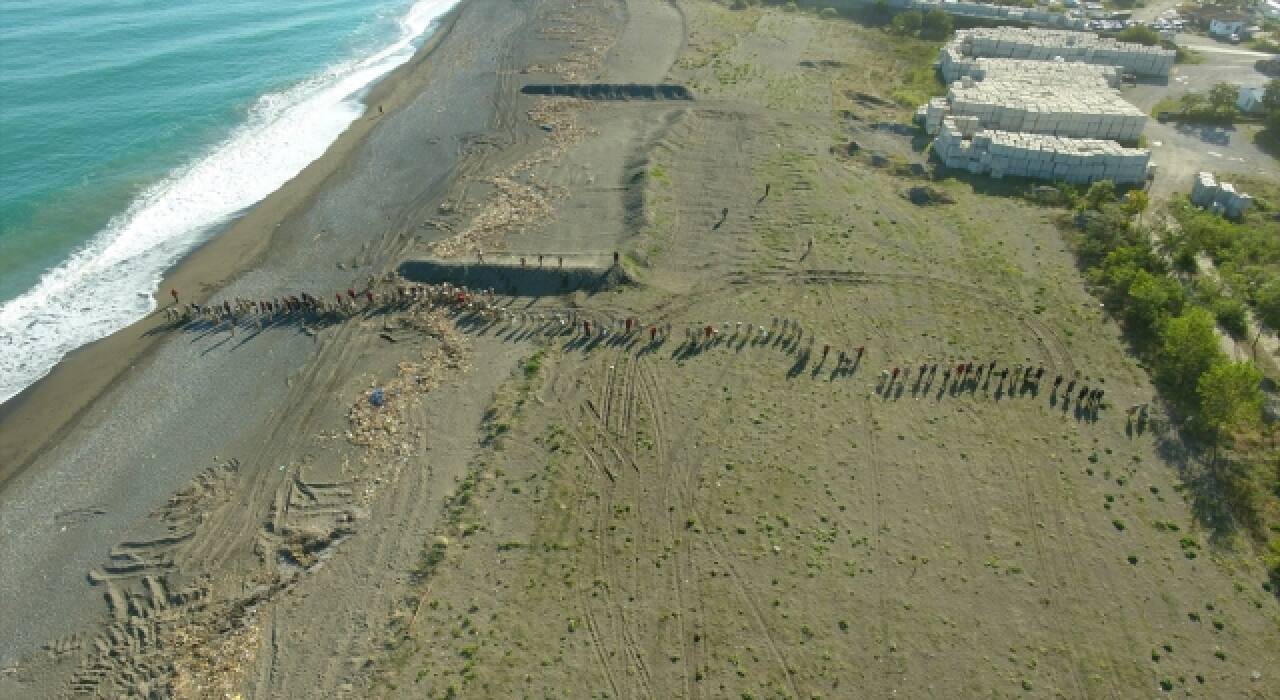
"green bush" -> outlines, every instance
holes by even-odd
[[[1223,357],[1215,331],[1216,325],[1215,319],[1208,311],[1198,308],[1191,308],[1181,315],[1168,320],[1160,332],[1156,371],[1158,378],[1168,394],[1183,408],[1194,411],[1198,398],[1196,391],[1200,378],[1218,361]]]
[[[914,36],[921,28],[923,21],[923,14],[917,10],[909,10],[895,15],[891,21],[891,27],[895,33],[910,36]]]
[[[1127,319],[1139,329],[1157,329],[1168,318],[1181,312],[1185,299],[1185,294],[1180,284],[1166,275],[1154,275],[1146,270],[1136,270],[1129,287],[1124,308]]]
[[[1215,363],[1198,379],[1197,390],[1200,401],[1200,418],[1204,426],[1218,435],[1255,426],[1260,419],[1264,398],[1260,385],[1263,378],[1262,372],[1250,362],[1230,362],[1223,360]]]
[[[951,16],[939,9],[934,8],[924,14],[920,31],[921,38],[932,40],[943,40],[950,36],[954,30],[954,22]]]
[[[1280,331],[1280,278],[1275,278],[1260,286],[1254,297],[1254,301],[1260,320],[1273,330]]]
[[[1141,44],[1145,46],[1156,46],[1161,44],[1161,38],[1158,32],[1150,27],[1138,25],[1130,27],[1120,32],[1117,36],[1118,41]]]
[[[1237,339],[1243,339],[1247,334],[1247,310],[1243,302],[1231,297],[1220,297],[1210,307],[1220,325],[1233,337]]]

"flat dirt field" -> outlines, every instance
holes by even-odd
[[[538,253],[580,268],[622,260],[607,289],[559,295],[499,295],[507,320],[412,307],[316,330],[315,358],[288,383],[290,413],[269,418],[236,459],[209,454],[210,471],[158,515],[158,535],[124,543],[92,577],[111,605],[102,628],[51,644],[42,657],[0,674],[0,692],[32,697],[70,693],[204,697],[661,698],[1275,697],[1280,683],[1280,606],[1245,538],[1215,518],[1198,463],[1182,448],[1115,324],[1087,291],[1056,221],[1061,214],[1020,197],[1026,186],[935,176],[910,114],[937,87],[929,67],[937,47],[810,11],[752,7],[739,11],[706,0],[533,3],[529,33],[504,59],[498,121],[489,137],[474,139],[432,218],[405,224],[438,232],[384,254],[381,271],[424,257],[475,262],[477,248],[517,288],[535,276]],[[682,84],[694,99],[542,97],[519,92],[540,82]],[[1149,420],[1128,421],[1125,408],[1150,401]],[[1098,407],[1079,402],[1081,388],[1106,391]],[[388,388],[385,408],[370,407],[373,386]]]
[[[735,11],[707,2],[680,2],[689,37],[666,81],[690,87],[695,102],[597,105],[591,119],[644,112],[656,130],[634,145],[623,174],[631,285],[581,302],[600,322],[630,317],[673,329],[667,341],[651,345],[646,332],[589,342],[568,334],[539,347],[487,417],[492,442],[460,489],[454,523],[426,556],[421,604],[374,688],[387,695],[498,697],[1151,697],[1166,693],[1210,697],[1264,697],[1275,690],[1278,609],[1251,557],[1235,555],[1197,526],[1194,491],[1180,485],[1197,467],[1183,462],[1172,434],[1126,422],[1124,407],[1154,398],[1149,381],[1084,286],[1048,211],[960,180],[927,181],[911,133],[897,129],[910,112],[894,103],[930,52],[848,22],[771,9]],[[984,376],[958,384],[942,368],[991,362],[1045,367],[1038,391]],[[1104,409],[1085,412],[1051,387],[1057,373],[1106,392]],[[931,187],[936,203],[917,206],[907,196],[913,187]],[[717,329],[715,341],[686,342],[689,327]],[[880,372],[897,366],[911,371],[887,387]],[[857,365],[837,361],[860,345],[867,349]],[[940,365],[921,381],[920,364]]]

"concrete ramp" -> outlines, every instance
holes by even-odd
[[[608,263],[596,264],[565,264],[562,268],[554,257],[548,257],[542,266],[535,265],[531,260],[524,265],[504,260],[480,262],[476,260],[440,259],[413,260],[402,263],[398,269],[400,276],[415,283],[428,284],[448,283],[477,289],[494,288],[498,293],[516,296],[555,296],[580,291],[592,293],[606,290],[624,282],[625,276],[622,270]]]

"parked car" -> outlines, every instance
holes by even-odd
[[[1270,59],[1260,59],[1255,62],[1255,69],[1267,76],[1280,77],[1280,58],[1272,58]]]

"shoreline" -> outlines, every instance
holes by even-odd
[[[204,301],[241,276],[257,268],[273,246],[276,229],[293,213],[307,206],[331,177],[343,170],[380,121],[394,113],[417,93],[408,84],[450,34],[468,0],[461,0],[437,20],[435,31],[415,51],[411,58],[368,87],[362,99],[367,111],[346,128],[324,152],[288,182],[227,224],[207,241],[192,250],[166,274],[154,295],[158,307],[148,316],[65,355],[50,372],[0,406],[0,504],[14,481],[84,418],[92,407],[137,369],[141,369],[169,335],[158,331],[164,324],[160,313],[167,305],[169,288],[179,289],[187,301]],[[385,112],[374,114],[373,106],[382,106]]]

